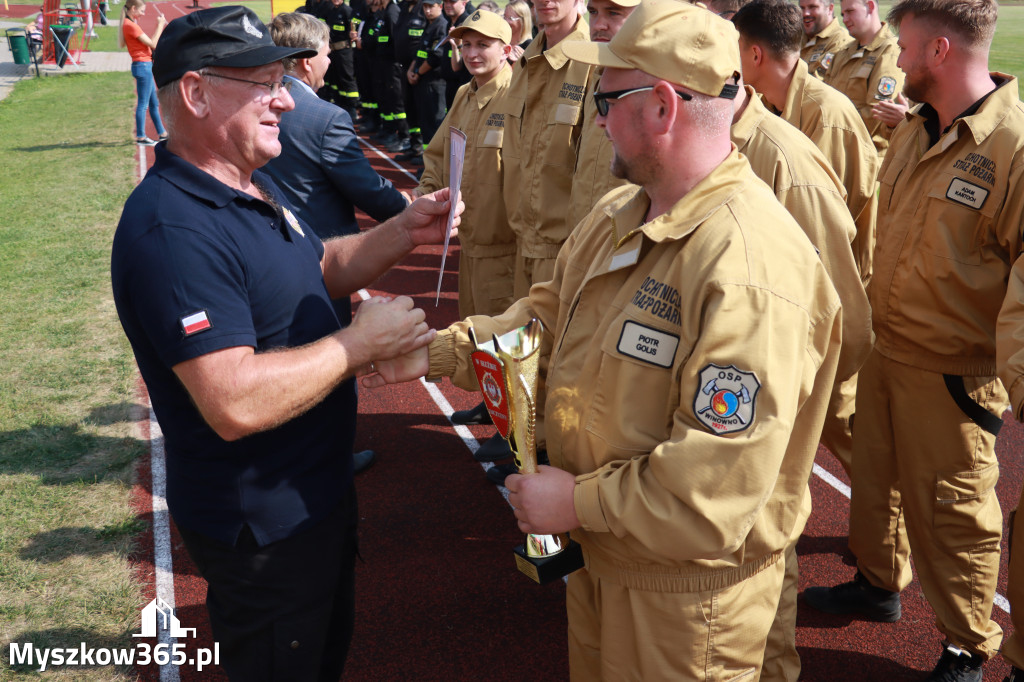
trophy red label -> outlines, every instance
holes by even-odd
[[[470,354],[486,407],[496,428],[502,437],[508,439],[510,426],[509,413],[509,402],[501,362],[494,355],[482,350],[477,350]]]

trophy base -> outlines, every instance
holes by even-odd
[[[545,584],[565,576],[583,567],[584,563],[581,546],[577,543],[570,540],[565,548],[559,553],[546,557],[531,557],[526,554],[525,543],[514,548],[516,564],[518,569],[523,573],[539,584]]]

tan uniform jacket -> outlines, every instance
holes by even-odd
[[[839,177],[847,194],[846,203],[855,221],[857,236],[853,244],[855,258],[863,281],[870,278],[877,213],[877,175],[879,160],[872,139],[857,110],[844,94],[810,76],[799,62],[789,88],[783,110],[779,112],[782,118],[801,130],[818,147]]]
[[[869,44],[863,47],[858,46],[854,39],[836,55],[832,66],[824,78],[825,82],[846,95],[853,101],[871,135],[880,157],[885,154],[893,129],[872,116],[872,105],[878,101],[894,99],[903,90],[904,74],[896,64],[900,51],[895,37],[884,22],[882,27]]]
[[[837,380],[845,380],[857,372],[869,354],[872,344],[871,317],[867,299],[851,246],[856,234],[854,223],[846,204],[841,183],[822,154],[805,135],[767,110],[751,87],[745,86],[749,101],[741,117],[732,125],[732,140],[742,154],[747,156],[754,173],[772,188],[778,200],[790,213],[818,251],[821,260],[843,302],[843,349],[837,373]]]
[[[996,375],[996,324],[1002,302],[1015,294],[1006,290],[1011,267],[1020,254],[1024,215],[1024,107],[1019,100],[1017,78],[993,73],[996,82],[1005,81],[974,114],[957,120],[935,145],[930,148],[920,104],[909,112],[907,120],[898,126],[880,174],[879,226],[875,258],[875,273],[868,287],[878,352],[891,359],[924,370],[966,376]],[[1012,404],[1019,405],[1024,387],[1010,380]],[[1007,337],[1006,357],[1013,356],[1012,339]]]
[[[570,231],[589,214],[599,199],[612,189],[629,183],[622,179],[615,177],[610,171],[611,162],[614,155],[614,149],[604,130],[595,123],[597,113],[593,95],[599,80],[599,74],[595,73],[591,80],[584,103],[585,112],[583,129],[576,168],[573,176],[567,220],[567,225]]]
[[[566,212],[584,117],[583,105],[591,71],[591,66],[569,60],[561,49],[566,41],[589,40],[589,29],[581,17],[572,32],[558,44],[545,51],[546,37],[543,31],[535,38],[520,59],[505,100],[505,132],[502,151],[505,165],[504,198],[509,222],[519,241],[520,254],[528,258],[554,258],[573,226],[567,225]]]
[[[998,374],[1010,396],[1012,409],[1016,419],[1024,421],[1024,259],[1018,257],[1012,268],[1008,285],[1008,291],[998,317],[996,342],[997,354]]]
[[[546,329],[540,352],[550,357],[546,401],[547,449],[552,464],[576,475],[575,508],[583,527],[571,533],[583,545],[590,572],[632,588],[678,592],[718,589],[741,581],[777,560],[787,543],[807,481],[833,379],[840,342],[841,309],[837,295],[806,238],[736,151],[667,213],[644,224],[650,201],[640,188],[624,187],[609,193],[571,235],[559,255],[553,280],[537,285],[501,317],[468,319],[487,337],[539,317]],[[475,388],[465,321],[440,334],[430,346],[430,377],[450,376],[463,388]],[[711,407],[712,395],[743,408],[736,416],[720,420],[722,433],[711,427],[726,404]]]
[[[493,79],[477,90],[473,81],[461,86],[445,119],[424,153],[424,171],[418,189],[425,194],[448,186],[450,181],[449,154],[451,138],[450,128],[455,127],[467,135],[466,148],[461,189],[466,207],[459,230],[460,243],[467,256],[479,258],[515,255],[515,236],[508,224],[502,196],[503,171],[501,148],[504,132],[504,99],[512,77],[511,68],[505,68]]]
[[[840,20],[835,19],[819,33],[807,39],[801,51],[801,59],[806,62],[808,72],[819,78],[823,78],[832,65],[836,54],[853,39],[845,28]]]

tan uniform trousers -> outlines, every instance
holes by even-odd
[[[534,258],[523,256],[521,251],[516,253],[515,266],[514,293],[514,301],[527,296],[532,285],[539,282],[546,282],[551,280],[553,276],[556,262],[556,258]]]
[[[809,486],[805,492],[797,525],[800,530],[786,549],[784,557],[785,575],[778,609],[767,640],[761,679],[765,682],[795,682],[799,679],[801,664],[796,645],[796,626],[799,579],[796,545],[812,509]],[[846,381],[834,385],[820,441],[838,460],[847,474],[851,477],[852,446],[851,418],[854,413],[857,382],[857,374]]]
[[[912,579],[908,557],[912,549],[922,589],[937,618],[936,626],[953,644],[988,659],[997,652],[1003,632],[990,617],[998,577],[1002,516],[994,490],[999,472],[994,450],[995,437],[971,421],[954,401],[942,375],[889,360],[874,350],[859,375],[850,518],[850,547],[858,559],[858,567],[873,585],[896,592],[906,587]],[[1001,382],[994,377],[962,377],[968,398],[993,414],[1001,415],[1009,400]],[[905,516],[906,538],[899,533],[898,523]]]
[[[567,600],[570,679],[576,682],[602,680],[658,682],[758,680],[766,638],[777,608],[784,568],[783,561],[777,561],[743,582],[717,591],[670,593],[629,589],[611,581],[599,579],[584,568],[570,575],[567,590]]]
[[[1015,629],[1004,642],[1001,654],[1008,662],[1020,669],[1024,669],[1024,519],[1017,517],[1018,512],[1024,508],[1024,488],[1022,488],[1021,498],[1016,509],[1011,517],[1010,538],[1010,558],[1009,562],[1007,596],[1011,607],[1011,621]]]
[[[496,316],[504,312],[517,299],[513,298],[515,255],[476,258],[469,256],[464,251],[460,254],[459,273],[459,315],[461,320],[473,315]]]
[[[783,558],[780,562],[784,564],[784,576],[778,607],[768,636],[764,653],[761,680],[765,682],[796,682],[799,678],[801,670],[801,663],[796,644],[796,627],[798,603],[799,581],[798,559],[796,546],[812,510],[812,500],[809,485],[805,490],[792,542],[787,546]]]

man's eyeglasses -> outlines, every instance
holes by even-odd
[[[211,73],[207,72],[202,75],[206,76],[210,76],[230,80],[263,86],[269,89],[271,98],[277,97],[282,89],[289,92],[293,83],[289,80],[272,82],[263,82],[233,77],[217,73]]]
[[[595,91],[593,96],[598,113],[602,116],[607,116],[611,102],[618,100],[629,95],[645,91],[653,90],[656,86],[650,85],[637,88],[616,91],[600,92]],[[676,91],[674,92],[685,101],[690,101],[693,97],[688,93]]]

